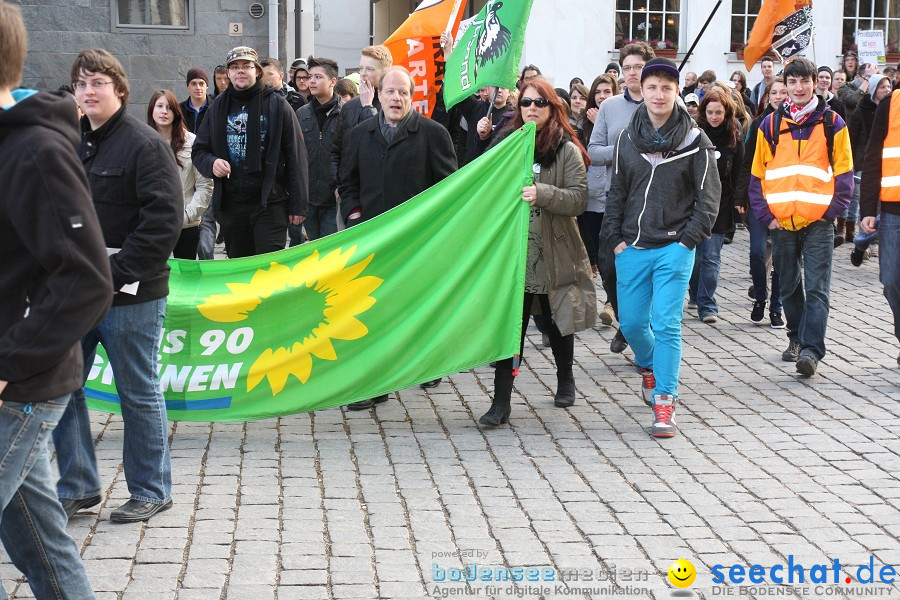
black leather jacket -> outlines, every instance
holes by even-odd
[[[309,202],[315,206],[329,208],[336,206],[335,191],[337,187],[337,182],[332,168],[331,153],[335,136],[340,124],[340,117],[343,104],[341,98],[335,95],[338,103],[327,112],[321,131],[314,110],[314,105],[318,106],[317,102],[311,101],[297,110],[297,114],[307,151],[309,170]]]

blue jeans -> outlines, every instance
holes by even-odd
[[[862,172],[861,171],[854,173],[854,189],[850,204],[848,206],[841,216],[844,220],[855,222],[859,221],[860,211],[860,200],[861,180]]]
[[[752,214],[749,219],[750,251],[749,257],[750,273],[754,288],[754,299],[758,302],[766,302],[768,275],[766,264],[766,248],[769,235],[769,230],[767,226],[759,222]],[[770,311],[780,313],[782,309],[781,294],[780,296],[778,269],[774,268],[772,274],[772,285],[770,301]]]
[[[708,315],[718,315],[718,308],[715,296],[721,265],[721,252],[724,242],[724,234],[713,233],[710,239],[703,242],[696,248],[695,260],[689,286],[689,297],[696,301],[698,306],[698,315],[702,318]]]
[[[137,304],[113,307],[97,327],[83,338],[85,381],[93,363],[98,342],[104,346],[113,371],[121,405],[124,426],[123,445],[123,460],[126,482],[132,499],[157,504],[167,503],[171,496],[171,470],[166,407],[157,376],[157,357],[166,304],[166,298]],[[54,434],[60,477],[57,487],[59,499],[84,499],[100,494],[101,485],[90,427],[89,414],[83,388],[73,393],[71,401]]]
[[[638,249],[629,246],[615,257],[620,329],[635,353],[635,361],[640,366],[654,371],[656,384],[653,394],[670,394],[676,397],[682,350],[681,326],[684,296],[687,290],[696,252],[676,243],[672,243],[661,248],[649,249]]]
[[[217,224],[216,217],[211,203],[201,218],[199,237],[199,242],[197,252],[198,259],[203,260],[210,260],[214,259],[214,248],[217,235]]]
[[[878,228],[878,235],[880,242],[879,258],[880,274],[880,279],[884,287],[884,294],[893,312],[895,335],[900,342],[900,216],[882,211]]]
[[[309,240],[312,241],[337,232],[337,208],[334,206],[327,208],[320,207],[310,204],[308,208],[308,215],[303,224],[306,230]]]
[[[773,248],[773,259],[780,278],[780,288],[789,339],[800,342],[802,354],[810,354],[819,361],[826,355],[825,336],[830,306],[829,302],[834,242],[834,226],[830,221],[820,220],[798,231],[772,230]]]
[[[37,598],[50,598],[80,600],[95,598],[77,546],[66,530],[67,518],[54,490],[48,443],[52,431],[65,411],[69,396],[46,402],[27,404],[5,401],[0,407],[0,512],[0,538],[12,562],[27,578],[32,591]],[[0,599],[7,600],[6,593],[0,584]]]

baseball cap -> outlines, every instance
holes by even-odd
[[[699,99],[698,95],[694,93],[688,93],[684,98],[684,100],[685,104],[692,103],[699,105],[700,100]]]
[[[674,61],[666,58],[658,57],[650,60],[645,64],[641,72],[641,83],[648,76],[660,72],[664,72],[673,77],[678,81],[680,80],[680,73]]]
[[[240,60],[247,60],[256,64],[256,66],[261,68],[260,66],[257,52],[252,48],[244,46],[239,46],[231,50],[228,54],[226,60],[226,65],[229,65],[233,62]]]

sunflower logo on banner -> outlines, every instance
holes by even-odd
[[[294,290],[312,289],[319,297],[306,302],[306,306],[312,308],[318,304],[321,308],[320,316],[310,311],[311,320],[317,322],[302,339],[273,348],[266,348],[250,367],[247,379],[247,391],[251,391],[267,378],[273,397],[283,390],[290,376],[295,376],[303,385],[310,379],[314,358],[333,361],[339,359],[331,340],[356,340],[366,335],[369,329],[355,317],[371,308],[377,301],[370,295],[384,280],[373,276],[359,277],[375,254],[348,268],[347,263],[357,249],[355,245],[344,253],[338,248],[320,260],[317,250],[291,268],[273,261],[268,269],[258,269],[249,283],[229,283],[230,294],[211,295],[197,309],[208,319],[215,322],[232,323],[248,319],[253,311],[276,293]]]

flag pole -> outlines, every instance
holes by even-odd
[[[679,72],[683,69],[689,59],[701,37],[702,37],[714,16],[718,9],[722,5],[722,0],[718,0],[716,4],[696,38],[694,40],[678,68]]]
[[[487,111],[486,118],[489,118],[495,102],[499,93],[500,86],[495,86],[495,90],[492,97]]]

